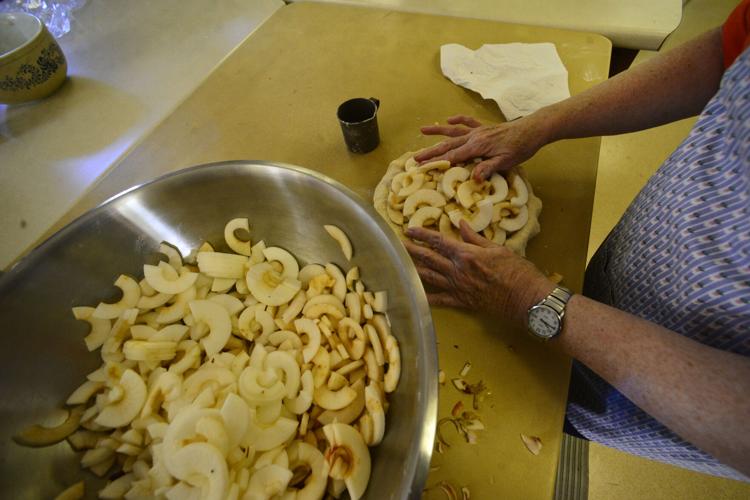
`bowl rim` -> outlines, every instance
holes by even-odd
[[[86,211],[55,232],[17,261],[7,272],[0,274],[0,292],[14,281],[17,275],[33,263],[34,259],[56,240],[95,217],[97,213],[131,193],[165,181],[201,170],[216,169],[222,167],[260,166],[284,169],[312,177],[337,189],[349,199],[370,215],[397,253],[407,261],[412,261],[401,241],[391,228],[367,201],[342,183],[324,174],[308,168],[281,162],[261,160],[226,160],[195,165],[169,172],[121,191]],[[425,361],[427,373],[434,371],[434,377],[428,377],[420,389],[426,391],[418,396],[426,401],[421,421],[416,430],[415,439],[409,446],[417,456],[409,470],[405,469],[402,477],[411,477],[410,490],[401,492],[401,498],[421,498],[423,489],[426,483],[433,450],[437,424],[438,402],[438,365],[437,342],[431,312],[422,283],[414,266],[403,269],[411,288],[415,290],[417,302],[417,310],[413,311],[420,326],[422,335],[418,346]]]
[[[12,19],[15,17],[24,17],[30,19],[35,25],[36,29],[33,35],[27,39],[24,43],[7,52],[0,54],[0,66],[14,61],[20,56],[26,53],[29,48],[35,43],[46,28],[43,22],[36,15],[21,11],[9,12],[0,13],[0,18]]]

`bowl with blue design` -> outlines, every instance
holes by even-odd
[[[0,13],[0,103],[13,104],[38,100],[53,94],[64,82],[67,75],[67,63],[61,48],[44,24],[35,16],[22,12]]]

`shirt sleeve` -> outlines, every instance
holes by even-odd
[[[734,10],[729,16],[722,29],[722,42],[724,62],[725,69],[728,68],[750,43],[750,0],[743,0]]]

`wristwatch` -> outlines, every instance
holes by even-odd
[[[545,340],[550,340],[559,334],[562,329],[562,323],[566,306],[572,294],[570,290],[566,288],[558,286],[545,298],[537,304],[531,307],[528,311],[528,328],[531,334],[540,339]]]

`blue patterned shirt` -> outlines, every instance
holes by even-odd
[[[611,305],[712,347],[748,356],[750,352],[750,50],[745,50],[723,76],[719,91],[709,102],[688,136],[647,183],[602,246],[608,257],[604,274],[609,284]],[[587,389],[593,405],[570,401],[567,418],[581,434],[590,439],[630,453],[710,474],[749,481],[746,477],[689,444],[644,412],[619,392],[580,365],[574,368],[585,376]]]

